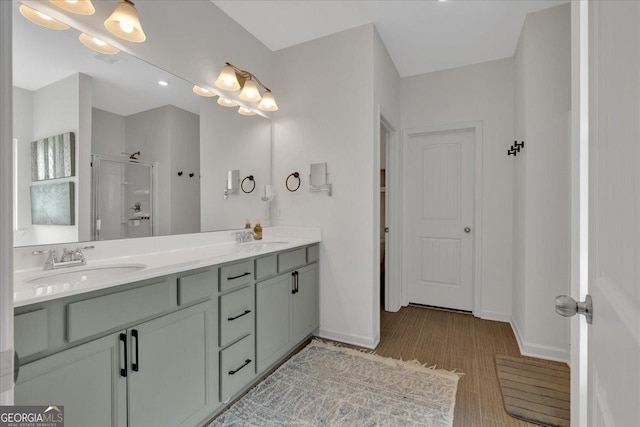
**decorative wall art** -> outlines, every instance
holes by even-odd
[[[74,182],[62,182],[64,183],[31,185],[30,189],[31,195],[31,210],[32,224],[39,225],[75,225],[74,204]]]
[[[31,156],[32,180],[37,181],[60,178],[70,177],[75,175],[75,136],[73,132],[66,133],[49,137],[31,142]]]

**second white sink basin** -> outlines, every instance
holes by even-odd
[[[269,241],[263,242],[259,241],[255,241],[241,244],[240,249],[241,251],[252,252],[259,252],[263,250],[268,249],[276,248],[283,245],[290,243],[286,241]]]
[[[87,267],[62,271],[53,270],[47,274],[26,281],[26,283],[38,286],[46,286],[65,285],[70,287],[74,287],[89,282],[98,282],[109,279],[115,279],[148,267],[143,264],[128,264],[126,265],[113,265],[94,267]]]

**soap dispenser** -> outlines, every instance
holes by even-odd
[[[260,220],[258,220],[257,219],[256,224],[253,230],[254,232],[254,239],[257,240],[261,240],[262,238],[262,228],[260,222]]]
[[[251,227],[249,219],[246,219],[245,227],[243,228],[248,229],[250,230],[253,227]]]

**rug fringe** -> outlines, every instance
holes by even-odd
[[[429,365],[429,363],[422,363],[416,359],[410,360],[397,359],[379,355],[375,350],[371,350],[347,347],[340,343],[332,341],[328,342],[318,338],[314,338],[309,344],[308,347],[314,346],[334,349],[342,352],[355,354],[359,353],[368,356],[373,356],[383,362],[389,364],[400,363],[409,367],[422,368],[435,373],[455,376],[457,380],[466,374],[455,370],[448,370],[436,367],[438,365]]]

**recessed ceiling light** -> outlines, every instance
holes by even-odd
[[[158,81],[158,84],[161,86],[168,86],[168,82],[161,80],[162,81]]]
[[[438,0],[438,2],[445,2],[448,0]]]

